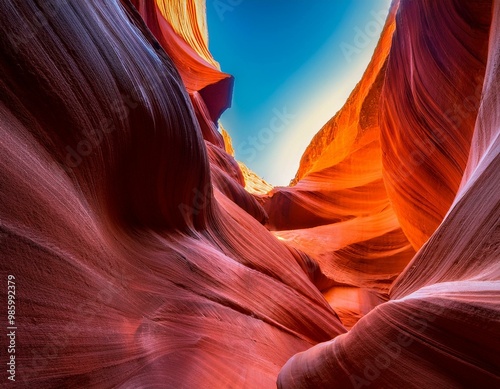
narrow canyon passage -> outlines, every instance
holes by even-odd
[[[318,131],[302,155],[299,169],[289,186],[272,186],[235,158],[231,137],[239,128],[223,128],[218,119],[230,107],[236,78],[222,70],[208,48],[205,0],[25,0],[0,4],[1,53],[0,120],[0,287],[3,332],[0,387],[39,388],[490,388],[500,387],[500,101],[500,0],[393,0],[371,61],[343,107]]]

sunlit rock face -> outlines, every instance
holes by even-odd
[[[499,60],[500,56],[500,2],[424,2],[402,1],[398,13],[383,93],[382,120],[386,120],[382,133],[383,144],[387,149],[384,153],[384,178],[392,181],[396,195],[389,191],[400,220],[408,215],[409,221],[404,229],[417,247],[423,233],[430,230],[430,236],[392,286],[389,301],[379,306],[364,317],[347,333],[295,356],[284,366],[278,379],[278,388],[454,388],[463,387],[491,388],[500,386],[500,366],[498,332],[500,328],[500,283],[499,250],[500,194],[497,187],[500,180]],[[397,157],[410,162],[409,152],[395,150],[395,145],[403,145],[409,137],[416,147],[427,145],[425,163],[415,166],[415,179],[421,186],[409,185],[407,177],[400,181],[392,178],[411,167],[402,165],[398,171],[391,162]],[[454,108],[461,95],[467,97],[469,92],[480,100],[467,114],[474,117],[458,124],[446,116],[447,110]],[[443,203],[449,190],[448,203],[434,204],[446,210],[429,218],[429,208],[438,190],[433,188],[426,192],[427,184],[423,176],[442,174]],[[433,31],[433,42],[443,49],[435,52],[429,68],[418,57],[429,58],[420,41],[419,31],[425,22],[426,31]],[[470,43],[485,33],[491,21],[490,36],[483,42]],[[445,143],[450,147],[447,151],[432,145],[428,139]],[[452,88],[449,83],[459,70],[464,73]],[[411,217],[420,213],[422,223],[415,228]],[[415,198],[398,198],[404,190],[415,194]],[[449,65],[438,71],[439,59]],[[406,86],[393,84],[398,79],[407,81]],[[446,120],[450,121],[450,126],[436,126]],[[480,72],[482,63],[486,64],[485,74]],[[461,68],[461,60],[471,68]],[[440,6],[446,6],[446,12],[440,13]],[[437,219],[440,224],[432,231]],[[480,82],[480,93],[475,92]],[[416,206],[416,197],[422,202]],[[472,131],[468,132],[471,121]]]
[[[488,388],[500,387],[500,310],[500,190],[500,110],[498,98],[500,79],[500,1],[394,1],[372,61],[343,108],[321,129],[305,152],[293,186],[275,189],[234,158],[229,135],[217,125],[220,114],[230,105],[233,78],[222,72],[208,50],[204,1],[167,0],[49,1],[26,0],[0,4],[0,71],[0,192],[1,298],[6,302],[6,275],[16,276],[17,293],[16,386],[30,388],[271,388]]]
[[[213,58],[208,49],[208,39],[205,10],[205,1],[201,0],[171,1],[167,0],[131,0],[151,31],[173,61],[189,93],[199,92],[202,100],[212,120],[216,121],[224,110],[230,105],[233,77],[220,71],[219,65]],[[129,1],[121,1],[125,4]]]
[[[129,2],[108,1],[26,2],[2,2],[0,20],[2,51],[0,66],[2,72],[0,116],[1,272],[3,286],[6,274],[14,274],[17,284],[17,385],[28,388],[76,387],[81,388],[175,388],[274,387],[279,369],[294,354],[346,331],[311,280],[315,264],[282,244],[256,220],[226,196],[234,189],[222,189],[225,181],[244,184],[237,164],[203,130],[203,122],[212,126],[219,110],[228,105],[218,89],[207,89],[222,74],[215,69],[207,77],[201,68],[199,91],[184,78],[178,60],[192,61],[181,35],[164,20],[162,26],[173,35],[165,42],[179,44],[183,50],[170,48],[150,33],[139,14]],[[6,301],[6,287],[1,287],[2,301]]]
[[[218,129],[218,120],[223,110],[230,106],[233,83],[233,77],[220,71],[220,66],[213,58],[208,49],[208,39],[204,1],[197,0],[181,1],[168,1],[162,0],[154,1],[134,0],[133,3],[144,21],[157,40],[153,44],[160,44],[172,60],[190,97],[202,135],[207,144],[211,172],[215,186],[238,205],[262,223],[268,221],[267,213],[257,201],[245,189],[245,181],[234,157],[230,155],[231,149],[226,150],[227,141]],[[205,195],[198,191],[195,195],[195,203],[203,204]]]
[[[403,230],[416,251],[426,242],[444,218],[455,196],[466,165],[480,101],[487,56],[489,26],[491,22],[491,1],[409,1],[398,15],[396,24],[411,28],[410,35],[406,29],[396,30],[394,36],[380,104],[381,126],[380,140],[382,145],[385,185]]]
[[[394,19],[398,6],[396,1],[392,7],[378,46],[364,75],[341,110],[319,131],[305,151],[293,187],[277,188],[270,192],[264,206],[269,216],[269,226],[287,244],[308,254],[318,262],[323,273],[331,282],[322,284],[322,292],[335,309],[346,326],[350,327],[363,315],[380,303],[387,300],[390,285],[416,253],[402,230],[384,182],[381,143],[381,133],[379,117],[380,102],[395,25]]]

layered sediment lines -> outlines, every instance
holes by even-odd
[[[148,36],[150,30],[154,37],[148,37],[153,45],[161,45],[173,62],[189,94],[203,138],[208,142],[210,168],[214,185],[249,213],[262,223],[267,221],[267,213],[257,201],[245,189],[245,182],[230,149],[226,150],[226,142],[219,129],[218,119],[223,111],[231,105],[233,77],[220,71],[220,66],[213,58],[208,49],[208,35],[206,23],[206,11],[205,2],[200,0],[178,1],[155,1],[136,0],[132,1],[149,30],[143,29],[144,34]],[[195,203],[203,203],[204,193],[195,193]],[[133,13],[135,9],[129,8],[129,12]],[[128,3],[123,1],[126,8]]]
[[[381,126],[381,139],[384,169],[384,182],[403,230],[416,251],[425,243],[440,223],[447,212],[456,194],[466,165],[480,101],[487,54],[489,26],[491,22],[491,1],[434,1],[414,2],[409,1],[398,15],[396,25],[411,26],[411,34],[407,34],[407,29],[395,32],[380,104]],[[440,21],[432,24],[428,19]],[[425,15],[416,18],[419,13]]]
[[[0,127],[1,275],[14,274],[17,287],[16,382],[30,388],[69,387],[166,387],[173,388],[274,387],[279,368],[295,353],[346,331],[310,279],[301,256],[286,248],[257,221],[228,198],[214,183],[227,178],[243,186],[237,165],[204,136],[185,81],[177,65],[146,28],[141,18],[128,2],[108,1],[37,2],[28,1],[1,4],[0,27],[2,37]],[[6,287],[2,280],[2,300],[6,306]],[[228,104],[215,92],[214,100]],[[223,172],[222,179],[208,162]]]
[[[500,386],[500,309],[500,102],[500,0],[394,1],[375,53],[363,77],[344,106],[315,137],[304,154],[293,187],[273,188],[234,159],[229,136],[218,125],[219,114],[230,105],[233,78],[222,72],[208,51],[204,2],[172,0],[48,1],[27,0],[0,4],[0,204],[0,297],[7,307],[5,277],[13,274],[16,284],[16,383],[27,388],[79,387],[92,388],[274,388],[383,388],[491,388]]]
[[[352,326],[360,317],[382,301],[387,300],[390,285],[411,259],[415,252],[402,230],[385,186],[383,171],[379,114],[381,97],[395,24],[394,18],[398,7],[397,1],[392,6],[378,45],[363,77],[348,99],[345,105],[316,135],[302,157],[294,186],[274,189],[265,201],[264,206],[269,216],[268,224],[285,243],[309,255],[318,262],[323,273],[331,282],[322,284],[324,294],[348,327]]]
[[[141,0],[132,0],[147,26],[175,64],[186,87],[188,93],[199,92],[203,99],[212,120],[216,121],[224,110],[230,105],[233,81],[233,77],[228,74],[221,72],[218,64],[211,55],[208,49],[208,39],[205,10],[205,2],[200,0],[175,1],[159,0],[155,1]],[[123,0],[124,5],[129,2]]]
[[[497,387],[500,383],[500,366],[498,333],[500,326],[500,270],[499,265],[500,194],[497,189],[500,181],[500,127],[498,98],[500,45],[500,2],[494,1],[492,15],[490,2],[438,2],[448,10],[446,17],[435,10],[438,3],[402,1],[396,22],[396,29],[390,55],[382,101],[393,103],[383,109],[385,120],[389,109],[391,122],[384,125],[386,130],[394,123],[399,122],[388,142],[394,145],[410,137],[418,146],[431,145],[426,139],[438,139],[442,130],[450,150],[428,150],[423,162],[415,171],[415,181],[426,175],[451,173],[450,178],[443,177],[444,202],[447,192],[455,188],[449,208],[442,204],[444,215],[436,229],[432,230],[433,221],[426,209],[437,189],[427,193],[424,185],[418,186],[393,181],[392,185],[400,187],[400,194],[407,189],[421,199],[422,204],[412,205],[416,198],[407,197],[401,201],[397,195],[391,198],[400,220],[421,213],[422,222],[430,223],[415,229],[403,229],[411,237],[417,237],[421,232],[430,231],[430,236],[392,286],[389,301],[380,305],[364,317],[347,333],[295,356],[282,369],[278,381],[278,388],[378,388]],[[487,51],[480,57],[484,45],[479,43],[470,49],[476,64],[486,63],[485,78],[480,74],[480,96],[473,119],[473,132],[468,136],[467,126],[432,127],[428,124],[449,109],[454,109],[457,96],[452,93],[448,102],[444,96],[449,84],[448,68],[436,72],[416,71],[420,62],[419,52],[425,59],[429,53],[419,51],[418,39],[423,23],[443,50],[435,52],[431,70],[440,59],[458,71],[462,61],[468,64],[464,46],[485,31],[483,21],[492,21]],[[384,177],[395,177],[393,152],[409,163],[409,153],[402,150],[401,154],[389,147],[384,153]],[[464,73],[454,91],[476,91],[478,78],[466,77]],[[404,73],[409,87],[396,88],[394,82]],[[419,125],[411,125],[416,115],[415,110],[419,110]],[[443,85],[443,91],[437,94],[438,85]],[[391,61],[398,61],[398,66],[392,68]],[[410,95],[415,105],[406,102]],[[461,167],[458,161],[466,161]],[[455,168],[448,172],[450,164]],[[406,171],[412,165],[404,165]],[[451,120],[445,116],[442,121]]]

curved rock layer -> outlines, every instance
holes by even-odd
[[[265,224],[268,219],[267,213],[260,204],[255,197],[251,196],[245,189],[245,178],[238,163],[224,151],[209,142],[206,142],[211,169],[212,181],[213,185],[227,196],[231,200],[261,223]],[[201,192],[199,201],[203,202]]]
[[[498,70],[500,54],[500,2],[494,1],[488,54],[483,59],[487,66],[467,164],[462,171],[462,180],[451,206],[440,224],[393,285],[390,294],[391,300],[379,306],[362,318],[348,333],[298,354],[288,361],[280,373],[278,380],[278,388],[463,388],[491,388],[500,386],[500,343],[497,335],[500,329],[500,269],[498,265],[500,253],[500,194],[497,189],[500,178],[500,106],[498,98],[500,81]],[[406,20],[401,35],[412,37],[419,31],[420,17],[424,18],[436,41],[443,45],[468,41],[469,28],[453,29],[458,36],[450,42],[439,40],[448,36],[448,31],[443,30],[439,14],[434,18],[427,11],[425,2],[402,2],[397,20]],[[413,51],[395,37],[391,51],[391,59],[409,56]],[[434,172],[446,167],[438,153],[426,159],[426,165]],[[418,63],[418,56],[401,61],[397,73],[408,71],[414,61]],[[429,85],[421,73],[414,72],[409,81],[416,87],[419,82]],[[482,8],[488,16],[491,11],[481,2],[470,2],[469,6]],[[400,95],[400,90],[389,90],[390,83],[385,85],[384,94],[394,93],[393,99]],[[404,112],[412,118],[413,112],[398,110],[398,122],[404,122]],[[401,127],[406,135],[413,130],[420,131],[421,127]],[[442,70],[443,84],[447,83],[446,70]],[[468,82],[475,87],[474,79],[468,78],[462,81]],[[468,19],[472,24],[478,16],[473,14]],[[447,1],[449,8],[457,5],[452,1]],[[455,23],[462,24],[465,18],[458,18]],[[391,80],[390,67],[385,80]],[[412,213],[417,211],[403,203]],[[439,85],[439,80],[433,78],[434,85]],[[438,3],[429,4],[432,9]],[[455,134],[459,139],[463,132]],[[401,103],[404,107],[406,95]]]
[[[169,55],[178,71],[189,94],[204,139],[216,147],[207,145],[211,151],[209,158],[212,174],[215,179],[213,184],[249,213],[262,223],[267,222],[267,213],[255,199],[244,190],[245,184],[236,161],[225,150],[227,142],[219,131],[218,118],[225,109],[230,106],[232,93],[233,80],[232,76],[221,72],[218,64],[213,58],[208,50],[208,34],[206,24],[206,10],[204,1],[197,0],[181,1],[170,1],[160,0],[156,1],[132,0],[134,4],[149,29],[157,40],[151,38],[153,45],[161,45]],[[202,202],[203,195],[196,193],[194,202]],[[145,36],[150,32],[144,29]]]
[[[324,294],[348,327],[352,326],[360,317],[381,302],[387,300],[390,285],[411,259],[415,252],[403,232],[385,187],[380,139],[379,103],[384,82],[398,2],[392,6],[379,43],[361,81],[356,87],[344,106],[319,132],[305,151],[293,186],[285,188],[275,188],[263,202],[269,217],[268,227],[277,231],[276,235],[289,245],[306,253],[319,263],[322,271],[331,283],[322,285]]]
[[[209,156],[232,181],[242,180],[237,166],[228,161],[218,148],[207,149],[191,100],[173,60],[155,41],[130,3],[117,1],[27,1],[1,3],[0,114],[0,197],[2,301],[6,307],[6,274],[16,277],[16,381],[21,387],[40,388],[65,387],[106,388],[166,387],[175,388],[274,387],[279,369],[292,354],[346,332],[334,312],[310,280],[312,275],[304,271],[305,259],[279,242],[265,228],[212,185]]]
[[[398,14],[396,25],[411,26],[412,33],[408,34],[406,29],[395,32],[381,102],[381,139],[384,169],[384,182],[403,230],[416,251],[425,243],[445,216],[456,194],[466,165],[480,100],[487,55],[488,36],[491,19],[491,0],[467,1],[427,1],[408,1],[404,6],[404,11]],[[433,24],[428,20],[440,20]]]
[[[500,101],[500,0],[395,1],[371,63],[343,109],[317,134],[304,154],[294,187],[273,189],[233,159],[229,137],[219,132],[218,115],[230,105],[232,77],[222,72],[208,51],[203,0],[22,1],[0,4],[0,204],[0,298],[7,307],[7,275],[16,277],[16,385],[29,388],[274,388],[303,388],[491,388],[500,386],[500,307]]]
[[[208,30],[206,16],[206,4],[204,0],[171,1],[165,0],[156,0],[156,4],[163,17],[165,17],[176,33],[189,44],[189,46],[195,50],[197,54],[214,67],[220,70],[220,66],[212,56],[208,48]],[[136,5],[138,0],[134,0],[135,1]]]
[[[174,62],[189,93],[199,92],[203,99],[212,120],[216,122],[222,112],[230,105],[233,82],[233,77],[220,71],[218,65],[212,57],[208,50],[208,36],[206,28],[205,3],[201,0],[174,1],[158,0],[131,0],[143,18],[147,26]],[[129,0],[122,0],[126,5]]]

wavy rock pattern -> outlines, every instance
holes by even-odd
[[[402,26],[411,26],[411,35],[405,31],[395,32],[381,100],[381,139],[384,169],[384,180],[388,193],[404,232],[416,251],[424,244],[445,216],[457,192],[466,164],[481,96],[487,53],[489,26],[491,19],[491,1],[434,1],[413,2],[409,1],[398,15],[396,23]]]
[[[390,294],[391,300],[379,306],[364,317],[347,333],[295,356],[282,369],[278,381],[278,388],[387,388],[455,388],[462,387],[493,388],[500,384],[500,366],[498,333],[500,326],[500,269],[498,265],[500,234],[500,195],[497,189],[500,178],[500,128],[498,99],[500,44],[500,4],[497,0],[494,5],[488,53],[484,61],[487,65],[474,131],[470,145],[470,153],[461,184],[450,208],[442,221],[393,285]],[[393,76],[388,68],[384,89],[385,99],[393,101],[398,110],[392,113],[399,123],[405,123],[403,113],[408,112],[410,121],[414,113],[411,109],[402,110],[408,97],[398,89],[390,89],[391,80],[418,62],[418,57],[407,58],[415,53],[411,45],[401,42],[416,35],[423,20],[432,31],[443,31],[438,36],[450,36],[438,18],[434,20],[428,11],[439,3],[414,2],[402,2],[396,23],[402,23],[404,31],[399,39],[395,34],[390,59],[401,61]],[[478,16],[470,13],[467,19],[455,15],[455,22],[448,21],[450,28],[467,20],[470,24],[469,28],[453,29],[458,36],[452,41],[466,43],[474,25],[474,33],[481,34],[484,28],[477,25]],[[419,165],[418,174],[424,175],[447,168],[445,160],[452,160],[453,154],[449,156],[436,152],[426,156],[427,171]],[[486,2],[463,2],[459,4],[484,13],[480,19],[484,20],[491,14]],[[415,71],[409,80],[415,94],[427,81]],[[474,78],[463,79],[465,89],[474,90]],[[422,127],[399,127],[406,138],[408,131],[422,131]],[[410,208],[411,201],[399,203],[395,200],[396,207],[405,207],[416,214],[417,210]],[[464,130],[455,126],[446,131],[457,131],[456,142],[460,141]],[[451,9],[458,4],[449,0],[438,5],[446,5]],[[443,85],[447,84],[446,70],[442,70]],[[453,56],[456,68],[462,56]],[[417,100],[431,102],[427,96]],[[426,136],[431,138],[434,132],[428,131]],[[442,85],[434,79],[434,85]],[[452,98],[447,104],[455,104]],[[447,43],[438,40],[443,46]]]
[[[169,55],[178,71],[189,94],[204,139],[208,142],[209,158],[214,185],[232,200],[262,223],[266,222],[268,218],[267,213],[255,199],[244,190],[245,182],[237,163],[231,155],[225,151],[227,142],[219,131],[218,119],[223,110],[230,106],[233,82],[232,76],[221,72],[218,64],[213,58],[208,50],[208,36],[205,18],[205,5],[203,1],[191,0],[183,2],[175,1],[155,1],[133,0],[134,4],[150,30],[161,45]],[[202,202],[205,196],[201,193],[196,193],[195,202]],[[187,211],[193,210],[188,207]]]
[[[392,7],[379,43],[365,74],[348,99],[345,105],[317,134],[303,155],[294,186],[274,189],[263,204],[269,216],[269,228],[277,230],[276,235],[289,245],[306,253],[319,263],[323,273],[331,282],[322,285],[325,296],[340,316],[344,324],[350,327],[364,314],[380,303],[388,299],[388,291],[391,284],[411,259],[415,252],[403,232],[385,187],[380,138],[379,105],[395,23],[394,19],[398,6],[396,1]]]
[[[500,0],[394,1],[374,57],[346,104],[316,136],[304,154],[293,187],[274,189],[233,158],[229,137],[217,123],[220,113],[230,105],[233,77],[222,72],[208,50],[204,2],[168,0],[50,1],[27,0],[0,4],[0,70],[3,75],[0,85],[0,297],[6,306],[6,274],[16,276],[16,386],[30,388],[241,388],[288,388],[491,388],[499,386],[500,276],[500,101]]]
[[[214,123],[223,111],[230,105],[233,81],[233,77],[220,71],[218,66],[208,50],[208,41],[206,27],[205,5],[203,1],[197,0],[188,0],[183,2],[162,0],[155,1],[141,0],[131,0],[138,10],[148,27],[173,61],[189,93],[199,92]]]
[[[254,386],[273,387],[280,367],[295,353],[346,331],[304,271],[297,258],[261,225],[212,185],[209,159],[228,162],[213,146],[207,150],[192,103],[173,61],[156,42],[132,6],[115,1],[72,1],[53,4],[28,0],[1,4],[2,74],[0,115],[1,143],[0,159],[2,251],[1,274],[15,274],[18,287],[17,381],[29,388],[68,387],[130,387],[213,388]]]

